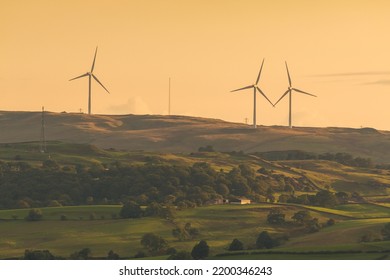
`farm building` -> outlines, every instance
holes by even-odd
[[[246,198],[235,198],[237,199],[232,199],[230,200],[230,204],[250,204],[251,202],[251,200]]]
[[[214,199],[216,200],[211,200],[206,202],[205,204],[208,205],[214,205],[229,204],[229,200],[227,199]]]

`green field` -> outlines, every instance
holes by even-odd
[[[143,249],[139,242],[144,233],[153,232],[160,235],[167,240],[170,246],[180,250],[190,251],[195,244],[201,239],[206,240],[211,248],[211,254],[215,255],[228,252],[226,249],[234,237],[243,241],[246,247],[253,247],[258,234],[265,229],[272,234],[290,233],[291,228],[284,226],[275,227],[266,223],[266,216],[271,208],[279,208],[289,218],[303,207],[280,205],[264,204],[254,205],[216,205],[178,211],[174,222],[179,225],[183,225],[188,222],[200,230],[201,235],[197,240],[178,241],[170,234],[175,225],[170,221],[159,218],[123,219],[114,219],[110,216],[119,212],[120,206],[91,206],[43,208],[43,221],[27,222],[21,218],[27,214],[27,210],[0,210],[0,229],[2,233],[0,239],[0,258],[10,258],[22,256],[25,249],[49,249],[53,254],[67,257],[72,253],[86,247],[90,248],[94,257],[104,257],[111,248],[123,258],[131,258],[139,251]],[[311,234],[301,233],[293,236],[283,245],[274,249],[283,253],[264,254],[260,251],[245,251],[249,254],[237,256],[223,256],[214,258],[228,259],[230,258],[257,259],[373,259],[383,257],[382,250],[390,250],[390,242],[376,242],[362,243],[358,240],[363,234],[371,232],[379,234],[381,227],[390,221],[390,214],[387,218],[353,219],[339,218],[334,226],[324,228],[319,232]],[[324,212],[312,211],[312,216],[323,222],[336,215]],[[364,253],[352,253],[332,254],[333,251],[347,251],[363,250]],[[383,212],[375,213],[375,207],[371,205],[370,214],[377,215]],[[96,213],[97,219],[89,220],[90,213]],[[60,215],[66,215],[68,220],[60,221]],[[310,255],[293,253],[311,251]],[[368,206],[364,205],[361,210],[365,212]],[[15,215],[19,217],[15,220],[11,217]],[[369,254],[365,251],[374,251]]]
[[[22,162],[26,163],[35,168],[41,168],[43,162],[49,159],[56,162],[59,169],[74,175],[77,165],[82,165],[87,169],[100,171],[109,169],[114,165],[143,166],[147,164],[189,166],[199,162],[207,162],[213,170],[228,172],[241,164],[249,166],[258,177],[269,179],[266,187],[278,189],[274,194],[276,200],[283,194],[290,194],[282,188],[289,182],[295,184],[295,195],[314,195],[321,190],[336,192],[344,191],[349,193],[358,192],[363,198],[363,203],[354,201],[330,208],[300,204],[276,203],[262,203],[247,205],[218,205],[189,208],[178,211],[173,221],[152,217],[137,219],[118,219],[121,205],[98,205],[55,207],[42,207],[43,221],[29,222],[24,219],[30,209],[16,209],[0,210],[0,258],[17,258],[22,256],[25,249],[48,249],[55,255],[67,257],[73,252],[86,248],[90,248],[94,257],[104,258],[109,250],[113,250],[123,258],[131,258],[138,252],[143,249],[140,243],[143,234],[151,232],[158,234],[168,241],[169,245],[179,250],[191,251],[194,245],[202,239],[207,241],[211,249],[211,258],[276,259],[368,259],[386,258],[386,251],[390,249],[390,243],[381,241],[381,228],[390,221],[390,189],[389,171],[345,166],[334,162],[319,160],[266,161],[256,156],[242,153],[196,152],[190,154],[178,153],[160,153],[140,151],[123,151],[112,149],[101,149],[91,145],[48,142],[49,153],[39,153],[39,142],[0,144],[0,158],[4,167]],[[319,232],[308,234],[298,227],[291,226],[292,222],[291,217],[299,210],[308,210],[313,218],[318,218],[320,224],[324,224],[331,218],[337,221],[335,225],[322,228]],[[275,236],[289,236],[288,240],[274,249],[272,253],[254,250],[257,236],[261,231],[266,231]],[[187,222],[200,231],[200,236],[193,240],[179,241],[174,238],[171,233],[178,225],[183,227]],[[285,215],[287,224],[278,226],[268,224],[265,219],[272,208],[280,209]],[[248,249],[241,255],[219,255],[228,253],[227,248],[234,238],[240,239]],[[374,242],[360,242],[363,235],[371,235]],[[48,201],[42,201],[42,205],[50,205]],[[260,173],[261,169],[266,169],[266,173]]]

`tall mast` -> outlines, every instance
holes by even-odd
[[[168,115],[171,115],[171,79],[169,76],[169,91],[168,106]]]
[[[44,107],[42,106],[41,124],[41,129],[40,146],[40,151],[41,153],[45,153],[46,151],[46,143],[45,134],[45,130]]]

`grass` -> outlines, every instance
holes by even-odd
[[[356,219],[379,218],[383,218],[390,217],[390,208],[377,204],[360,203],[362,204],[355,203],[357,204],[348,204],[338,205],[332,208],[328,208],[315,206],[301,205],[296,205],[297,207],[301,207],[310,210],[322,213],[332,214],[338,216],[348,218]]]
[[[43,216],[44,220],[60,220],[61,215],[66,215],[67,220],[84,220],[90,219],[90,215],[93,214],[95,215],[95,219],[111,219],[114,215],[119,216],[119,212],[121,207],[120,205],[92,205],[90,206],[78,206],[56,207],[51,207],[43,208]],[[14,219],[14,215],[18,219],[24,219],[28,215],[29,209],[13,209],[9,210],[0,210],[0,219]]]
[[[213,255],[227,252],[226,248],[234,238],[240,239],[247,246],[253,246],[258,235],[261,231],[266,230],[275,235],[291,232],[291,226],[272,226],[266,223],[266,217],[270,209],[278,207],[289,217],[303,208],[294,206],[263,204],[257,205],[219,205],[182,210],[177,212],[177,216],[174,223],[163,219],[150,217],[139,219],[111,219],[111,214],[119,212],[120,206],[103,205],[99,206],[82,206],[42,208],[44,220],[36,222],[28,222],[21,219],[13,220],[11,215],[17,215],[21,217],[29,211],[25,209],[9,210],[0,210],[0,230],[2,234],[0,238],[0,258],[9,258],[22,256],[25,249],[48,249],[54,254],[67,257],[72,253],[87,247],[92,250],[93,256],[100,257],[106,256],[108,251],[112,249],[122,257],[130,258],[139,251],[143,249],[140,243],[143,234],[153,232],[161,236],[168,241],[169,245],[179,250],[190,251],[195,244],[201,239],[207,240]],[[379,250],[390,249],[390,242],[358,243],[358,237],[367,232],[379,232],[384,223],[390,222],[390,217],[380,219],[368,219],[352,220],[338,219],[336,225],[322,229],[319,233],[293,235],[288,242],[277,249],[286,252],[345,250]],[[189,221],[193,227],[198,228],[201,234],[198,239],[179,242],[171,235],[171,231],[178,225],[184,226]],[[322,222],[334,216],[330,214],[315,212],[310,213]],[[289,255],[282,254],[263,257],[287,259]],[[96,220],[89,220],[89,215],[92,211],[98,216]],[[323,256],[319,254],[318,258],[328,258],[335,259],[339,256],[328,255]],[[63,214],[67,216],[69,220],[61,221],[59,217]],[[263,258],[262,255],[251,255],[247,258]],[[98,215],[106,215],[106,219],[100,219]],[[298,254],[295,259],[305,258]],[[366,259],[362,255],[354,257]],[[84,217],[81,221],[78,217]]]
[[[377,260],[375,259],[390,260],[390,253],[371,253],[367,252],[355,253],[334,253],[330,252],[328,253],[299,254],[295,253],[273,253],[271,254],[267,253],[263,254],[259,253],[255,254],[237,255],[217,256],[212,259],[221,260]]]
[[[141,249],[140,240],[144,233],[151,232],[159,234],[178,250],[190,251],[201,238],[207,241],[213,255],[223,253],[234,238],[240,239],[247,246],[253,246],[257,236],[264,229],[274,235],[291,234],[290,240],[279,248],[284,252],[303,252],[309,250],[316,252],[334,250],[362,250],[366,253],[352,254],[312,254],[309,258],[320,259],[384,258],[383,253],[367,253],[368,250],[379,251],[390,249],[389,243],[383,242],[359,243],[363,234],[380,235],[380,230],[386,222],[390,222],[390,203],[381,203],[340,205],[333,208],[285,204],[263,204],[250,205],[220,205],[188,209],[178,212],[174,223],[157,218],[146,218],[129,220],[113,219],[120,211],[120,205],[102,205],[42,208],[44,220],[37,222],[24,221],[29,209],[0,210],[0,258],[8,258],[22,256],[25,249],[49,249],[52,253],[66,257],[75,251],[87,247],[91,248],[93,255],[103,257],[111,249],[123,257],[130,258]],[[373,172],[368,169],[347,167],[336,163],[324,161],[296,161],[268,162],[246,155],[232,155],[216,152],[210,153],[178,154],[137,151],[130,152],[114,150],[103,150],[90,145],[80,144],[67,144],[59,142],[49,142],[50,157],[63,166],[81,163],[91,166],[109,164],[118,161],[124,164],[141,164],[153,160],[174,164],[191,164],[201,161],[208,162],[216,170],[224,169],[228,171],[242,163],[248,164],[255,170],[264,167],[271,169],[277,174],[295,178],[305,176],[315,183],[319,188],[330,188],[335,191],[345,190],[352,192],[357,190],[364,195],[374,195],[371,199],[384,198],[388,193],[390,188],[376,187],[375,183],[390,184],[390,178],[386,174]],[[266,218],[271,208],[280,208],[286,215],[286,219],[290,220],[294,213],[303,209],[309,210],[312,216],[324,223],[330,218],[336,219],[336,225],[324,228],[319,232],[312,234],[298,233],[288,226],[272,226],[266,223]],[[39,142],[13,144],[0,144],[0,154],[3,161],[17,161],[16,156],[36,167],[49,157],[39,152]],[[171,231],[178,225],[184,226],[188,221],[202,233],[198,239],[180,242],[171,236]],[[266,254],[258,251],[256,255],[245,255],[245,258],[270,259],[307,258],[302,254]],[[65,214],[67,221],[61,221],[60,216]],[[96,219],[89,220],[92,213]]]
[[[108,251],[112,249],[122,256],[130,256],[136,254],[137,250],[141,250],[140,240],[144,233],[157,231],[165,238],[169,238],[171,227],[164,220],[149,218],[142,218],[144,219],[123,220],[63,221],[47,220],[36,222],[12,221],[2,222],[0,226],[2,233],[0,240],[0,258],[17,257],[23,255],[25,249],[49,249],[53,254],[64,256],[69,256],[72,252],[80,250],[87,247],[91,249],[94,256],[106,256]]]

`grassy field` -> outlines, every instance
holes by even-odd
[[[121,205],[107,205],[75,206],[42,208],[44,220],[37,222],[24,221],[29,209],[0,210],[0,258],[22,257],[25,249],[49,249],[53,254],[67,257],[72,253],[86,247],[90,248],[95,257],[104,257],[111,248],[123,258],[130,258],[143,249],[139,242],[143,234],[154,231],[168,241],[169,245],[179,250],[190,251],[200,239],[206,240],[211,248],[211,255],[226,253],[226,249],[234,238],[241,239],[247,248],[253,248],[258,234],[262,231],[267,231],[273,235],[290,235],[289,240],[279,247],[280,252],[272,253],[257,252],[240,256],[221,256],[222,259],[236,258],[301,259],[311,258],[318,259],[365,259],[386,258],[385,253],[379,252],[390,249],[390,242],[360,242],[362,236],[369,234],[380,240],[380,231],[384,224],[390,222],[390,203],[375,203],[339,205],[333,208],[300,205],[263,203],[248,205],[218,205],[178,211],[174,222],[154,217],[127,220],[117,219]],[[315,190],[326,189],[337,191],[358,192],[369,201],[381,201],[390,198],[389,191],[390,179],[388,172],[362,168],[347,167],[333,162],[313,160],[273,162],[265,161],[254,156],[213,152],[209,153],[176,154],[139,151],[123,151],[111,149],[104,150],[88,144],[67,144],[60,142],[48,142],[50,153],[44,154],[39,152],[39,142],[12,144],[0,144],[0,159],[7,162],[23,161],[35,166],[41,166],[43,161],[49,158],[56,161],[61,167],[84,164],[92,168],[96,166],[108,166],[118,161],[122,164],[144,164],[148,162],[162,162],[179,165],[184,164],[190,165],[196,162],[208,162],[217,172],[221,169],[228,171],[242,163],[249,165],[255,170],[264,167],[276,174],[292,178],[305,178],[311,181],[315,187],[308,191],[298,190],[296,194],[315,194]],[[266,218],[271,208],[279,208],[286,216],[286,220],[290,221],[294,213],[300,210],[307,210],[323,224],[330,218],[337,220],[335,225],[321,229],[319,233],[308,234],[288,226],[272,226],[266,223]],[[176,225],[183,226],[189,222],[202,233],[196,240],[178,241],[170,234]],[[310,255],[292,253],[312,251]],[[346,252],[339,254],[333,252],[341,250]],[[360,253],[348,253],[351,251],[363,251]],[[61,220],[61,216],[65,216],[66,220]]]
[[[207,240],[213,255],[229,252],[225,250],[234,238],[238,238],[248,247],[253,247],[258,234],[263,230],[278,235],[292,232],[290,226],[271,226],[266,223],[266,216],[271,208],[278,208],[283,211],[288,219],[296,212],[303,208],[294,206],[262,204],[254,205],[219,205],[189,209],[178,211],[174,224],[170,221],[159,218],[150,217],[138,219],[112,219],[111,215],[119,212],[120,206],[90,206],[42,208],[44,220],[36,222],[29,222],[22,219],[28,210],[0,210],[0,258],[22,257],[25,249],[49,249],[53,254],[67,257],[72,253],[86,247],[90,248],[94,257],[104,257],[111,248],[122,257],[130,258],[143,249],[139,242],[143,234],[153,232],[158,234],[168,241],[169,245],[179,250],[190,251],[195,244],[201,239]],[[379,258],[385,255],[380,253],[372,253],[368,255],[351,253],[337,254],[319,253],[314,252],[348,250],[380,251],[390,249],[390,242],[378,242],[360,243],[359,238],[366,233],[373,233],[378,235],[384,224],[390,222],[390,214],[388,218],[366,219],[337,219],[334,226],[323,228],[319,233],[307,234],[303,233],[295,234],[284,244],[276,249],[284,253],[247,255],[237,256],[237,258],[254,259],[307,259],[339,259]],[[192,223],[192,227],[198,228],[201,234],[197,240],[178,241],[170,234],[176,225],[183,225],[188,222]],[[311,215],[323,222],[335,215],[324,212],[312,211]],[[313,252],[311,256],[301,255],[285,254],[285,252],[308,252]],[[89,220],[90,213],[96,213],[97,219]],[[60,215],[66,215],[68,220],[60,221]],[[236,258],[225,255],[222,259]],[[17,215],[19,219],[13,220],[12,215]]]

